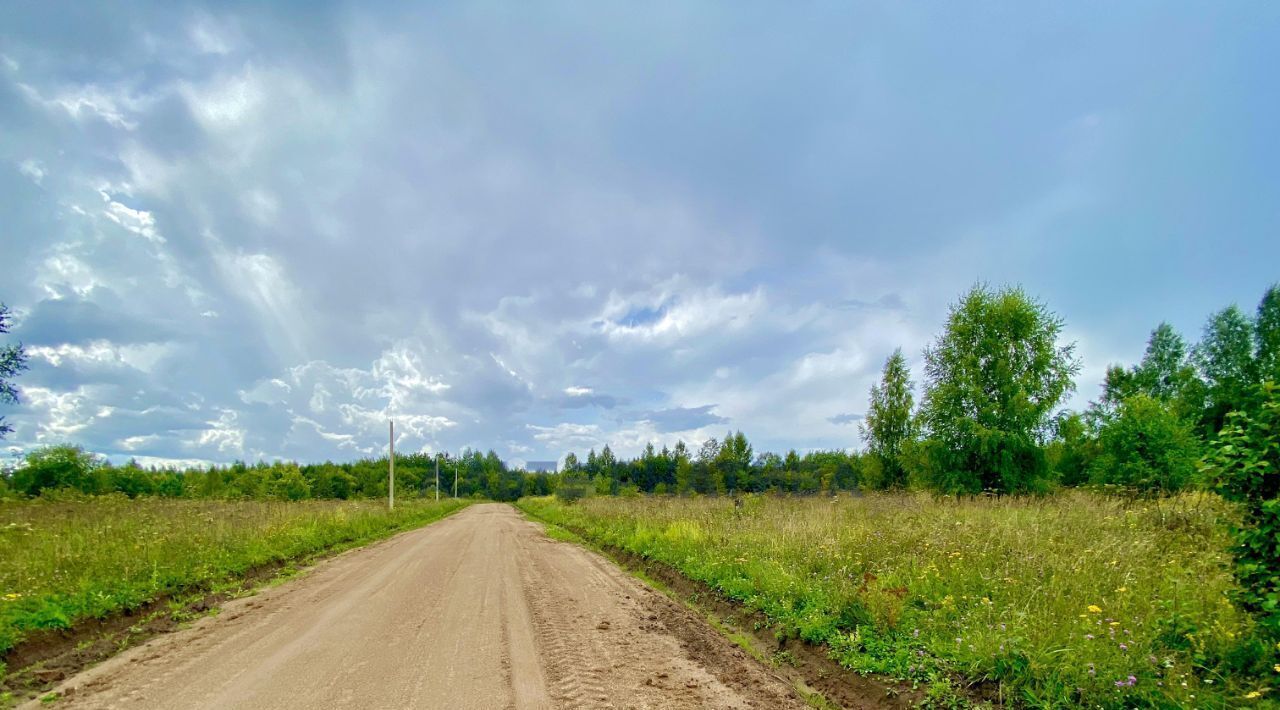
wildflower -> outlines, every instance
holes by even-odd
[[[1275,663],[1274,670],[1278,673],[1280,673],[1280,663],[1276,664]]]
[[[1121,643],[1119,646],[1120,650],[1127,652],[1128,648],[1127,644]]]
[[[1250,699],[1255,699],[1261,696],[1260,692],[1255,690],[1248,693],[1243,698]]]
[[[1096,637],[1092,634],[1087,634],[1083,637],[1088,640],[1092,640]]]
[[[1087,671],[1089,676],[1096,676],[1096,670],[1093,663],[1089,663]]]
[[[1088,605],[1087,610],[1091,613],[1097,614],[1102,612],[1102,610],[1099,606],[1095,605]]]
[[[1127,587],[1123,586],[1122,586],[1114,590],[1118,593],[1123,593],[1127,592]]]

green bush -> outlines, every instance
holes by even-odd
[[[36,449],[27,455],[22,466],[12,472],[11,486],[14,490],[29,496],[36,496],[49,489],[68,488],[90,494],[107,492],[109,483],[103,470],[105,462],[96,455],[86,452],[82,447],[69,445],[55,445]]]
[[[1234,540],[1235,574],[1239,581],[1238,600],[1243,606],[1256,614],[1261,625],[1272,638],[1280,638],[1280,387],[1270,381],[1261,386],[1256,406],[1229,414],[1206,460],[1206,467],[1223,497],[1241,504],[1243,511],[1242,523],[1233,530]]]
[[[593,484],[584,472],[572,471],[565,474],[555,492],[556,497],[562,501],[571,503],[586,497],[593,489]]]
[[[1115,416],[1103,426],[1099,434],[1099,454],[1089,467],[1090,481],[1096,484],[1112,485],[1143,493],[1165,493],[1181,490],[1192,481],[1200,454],[1199,444],[1190,425],[1179,419],[1164,403],[1144,394],[1135,394],[1120,403]]]

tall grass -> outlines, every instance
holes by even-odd
[[[1157,502],[1127,503],[1078,491],[1045,498],[942,500],[918,494],[796,499],[748,497],[740,507],[725,499],[595,498],[568,505],[551,498],[525,499],[519,505],[536,516],[568,527],[593,540],[658,560],[764,614],[788,633],[829,647],[832,656],[851,669],[928,682],[938,698],[960,685],[971,685],[969,695],[1038,707],[1228,707],[1267,702],[1280,672],[1276,650],[1256,638],[1251,619],[1231,604],[1226,529],[1232,511],[1218,498],[1197,493]]]
[[[382,537],[434,521],[466,505],[466,501],[403,501],[390,513],[383,502],[371,501],[235,502],[162,499],[129,500],[119,495],[68,501],[0,501],[0,657],[33,630],[70,628],[83,619],[104,618],[171,594],[204,589],[237,578],[256,567],[296,559]]]

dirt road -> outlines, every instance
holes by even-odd
[[[594,553],[550,539],[508,505],[475,505],[441,522],[325,561],[303,577],[226,605],[219,615],[201,620],[189,629],[162,636],[66,681],[59,688],[68,698],[57,707],[200,708],[660,708],[803,708],[785,683],[707,626],[692,612],[645,586]]]

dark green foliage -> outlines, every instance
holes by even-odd
[[[1195,360],[1206,385],[1207,405],[1203,420],[1207,433],[1216,433],[1221,427],[1228,413],[1241,407],[1255,381],[1254,344],[1254,324],[1237,306],[1233,305],[1213,315],[1205,326],[1203,337],[1195,352]]]
[[[1213,445],[1205,465],[1217,491],[1226,498],[1239,503],[1242,508],[1242,522],[1233,532],[1236,544],[1233,550],[1236,562],[1235,570],[1239,585],[1238,595],[1240,603],[1257,614],[1260,623],[1273,638],[1280,638],[1280,385],[1267,381],[1256,392],[1256,405],[1249,410],[1231,412]]]
[[[1190,350],[1181,336],[1168,323],[1161,323],[1151,333],[1143,358],[1139,364],[1126,371],[1115,365],[1108,369],[1104,385],[1104,393],[1097,414],[1110,415],[1126,399],[1140,393],[1165,404],[1180,418],[1194,420],[1202,416],[1206,396],[1205,385],[1196,372]]]
[[[906,471],[901,460],[902,445],[915,438],[915,424],[913,413],[912,383],[906,360],[899,348],[885,362],[881,382],[871,388],[867,414],[860,428],[868,456],[876,460],[874,478],[868,482],[875,487],[884,489],[903,487],[907,481]]]
[[[1070,486],[1077,486],[1087,482],[1089,475],[1088,469],[1096,456],[1096,441],[1090,434],[1084,416],[1078,413],[1063,413],[1053,420],[1053,438],[1046,447],[1046,455],[1049,467],[1060,484]]]
[[[560,499],[566,502],[574,502],[587,496],[591,491],[591,482],[585,472],[576,469],[566,471],[555,490],[555,495]]]
[[[1058,344],[1063,321],[1018,288],[992,289],[977,285],[952,307],[944,333],[926,351],[926,388],[921,414],[926,435],[936,444],[927,448],[932,458],[928,471],[931,486],[948,493],[1013,492],[1039,490],[1049,482],[1049,472],[1041,442],[1047,433],[1050,413],[1074,386],[1072,378],[1079,369],[1072,344]]]
[[[24,466],[15,470],[10,483],[13,490],[28,496],[38,495],[46,490],[67,488],[90,494],[110,492],[109,479],[104,470],[105,461],[77,446],[59,445],[40,448],[27,455]]]
[[[1268,289],[1259,303],[1255,320],[1256,338],[1256,370],[1260,380],[1280,382],[1280,283]]]
[[[343,463],[299,464],[292,462],[262,462],[252,465],[241,462],[209,468],[143,468],[133,461],[117,467],[75,445],[48,446],[31,452],[19,466],[0,472],[0,490],[8,489],[20,495],[37,496],[49,490],[68,489],[91,495],[122,493],[130,497],[151,496],[197,498],[302,500],[307,499],[384,498],[387,494],[388,462],[386,458]],[[440,457],[440,497],[452,497],[454,476],[457,470],[459,497],[511,501],[525,494],[550,494],[559,477],[553,474],[535,474],[511,469],[493,452],[465,451],[460,457]],[[426,453],[397,456],[396,474],[397,497],[434,497],[436,457]]]
[[[0,347],[0,403],[7,404],[15,404],[19,403],[18,390],[11,380],[27,367],[27,358],[23,346],[19,343]],[[8,333],[10,312],[6,305],[0,302],[0,334]],[[11,427],[5,423],[4,417],[0,417],[0,439],[12,431]]]
[[[1200,446],[1191,426],[1180,418],[1164,403],[1145,394],[1134,394],[1120,403],[1116,413],[1100,430],[1098,440],[1098,454],[1089,467],[1089,478],[1095,484],[1116,486],[1127,490],[1145,493],[1158,492],[1166,493],[1181,490],[1191,482],[1200,454]]]

